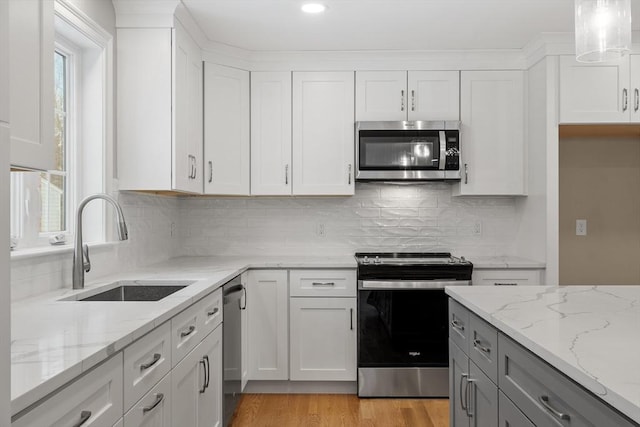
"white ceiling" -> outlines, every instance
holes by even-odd
[[[453,50],[494,49],[518,49],[523,47],[537,35],[544,32],[573,32],[574,0],[324,0],[329,9],[322,15],[305,15],[300,9],[303,0],[181,0],[209,39],[213,41],[253,51],[366,50]],[[634,29],[639,29],[640,19],[639,5],[633,2]]]

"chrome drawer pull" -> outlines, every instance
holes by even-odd
[[[164,398],[164,394],[162,393],[157,393],[156,395],[156,399],[153,404],[149,406],[143,407],[143,414],[147,414],[146,413],[151,411],[157,407],[163,400]]]
[[[494,286],[517,286],[517,283],[510,283],[498,282],[494,282]]]
[[[541,395],[538,399],[545,409],[560,420],[570,420],[570,415],[561,412],[557,410],[551,406],[549,401],[549,397],[545,395]]]
[[[477,389],[474,387],[473,389],[469,387],[472,383],[476,382],[476,379],[468,378],[467,381],[465,388],[466,408],[466,412],[468,417],[471,418],[474,416],[475,398],[475,394],[473,399],[474,403],[474,407],[471,406],[470,401],[472,400],[471,395],[472,392],[477,392]]]
[[[481,341],[477,339],[474,339],[473,342],[474,347],[485,353],[489,354],[491,351],[492,350],[488,347],[481,345]]]
[[[463,390],[462,383],[468,376],[468,374],[464,373],[463,373],[460,378],[459,387],[459,391],[460,403],[461,409],[462,409],[468,414],[467,408],[465,405],[466,391],[466,387],[465,390],[465,394],[463,398]]]
[[[153,356],[153,358],[150,362],[144,363],[140,365],[140,370],[142,371],[148,369],[157,363],[161,358],[161,354],[157,353],[156,352]]]
[[[312,282],[312,286],[335,286],[335,282]]]
[[[461,332],[463,332],[465,328],[464,329],[464,325],[460,324],[457,319],[453,319],[451,322],[451,326],[455,329]]]
[[[186,331],[182,331],[180,334],[181,339],[190,335],[195,331],[196,327],[193,325],[191,325]]]
[[[219,308],[217,307],[216,306],[213,310],[207,311],[207,316],[210,317],[218,313],[219,312]]]
[[[79,421],[71,426],[74,427],[79,427],[86,423],[91,417],[92,416],[92,412],[90,411],[81,411],[81,416]]]

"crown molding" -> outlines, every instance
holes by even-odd
[[[174,25],[174,14],[178,5],[182,2],[179,0],[112,0],[116,15],[116,28],[172,28]]]

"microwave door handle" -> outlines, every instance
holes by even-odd
[[[445,131],[441,130],[440,132],[439,130],[439,139],[440,153],[438,167],[439,170],[444,170],[445,168],[446,152],[446,135]]]

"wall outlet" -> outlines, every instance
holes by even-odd
[[[316,228],[316,232],[317,236],[321,237],[325,237],[326,233],[325,232],[325,224],[323,223],[318,223]]]
[[[579,236],[586,236],[587,234],[587,220],[585,219],[577,219],[576,222],[576,235]]]
[[[481,235],[482,233],[482,224],[480,220],[476,220],[473,227],[473,234],[476,235]]]

